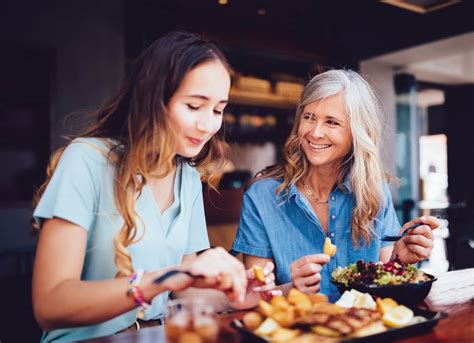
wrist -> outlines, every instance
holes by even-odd
[[[151,302],[152,299],[159,294],[167,290],[166,289],[163,284],[155,284],[153,281],[163,273],[155,272],[147,272],[143,277],[142,285],[142,289],[144,297],[147,301],[147,302]]]

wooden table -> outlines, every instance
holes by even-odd
[[[447,313],[448,317],[441,320],[434,329],[421,335],[408,338],[398,341],[403,342],[474,342],[474,268],[458,271],[448,272],[439,276],[426,300],[425,306],[431,310],[437,312],[442,311]],[[136,332],[120,334],[88,341],[100,343],[111,342],[115,343],[124,342],[166,342],[165,332],[163,327],[158,327],[146,328]],[[240,311],[231,313],[219,315],[218,320],[221,328],[218,343],[231,343],[244,342],[243,337],[229,325],[234,319],[239,319],[247,312],[243,311]]]

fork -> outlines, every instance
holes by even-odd
[[[164,281],[168,278],[174,275],[181,273],[185,274],[191,277],[192,278],[203,278],[203,276],[201,275],[195,275],[188,271],[179,270],[173,269],[174,270],[170,270],[157,278],[152,282],[155,283],[160,283]]]
[[[413,225],[412,225],[405,229],[401,235],[389,236],[391,235],[385,235],[379,240],[386,241],[397,241],[402,238],[406,236],[408,232],[417,227],[422,225],[426,225],[423,223],[418,223]]]

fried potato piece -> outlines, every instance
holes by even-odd
[[[326,237],[324,244],[323,253],[329,255],[331,258],[336,253],[337,247],[331,243],[331,239],[328,237]]]
[[[284,298],[286,297],[279,295],[281,296],[276,296],[271,299],[271,304],[274,308],[275,310],[279,309],[282,310],[286,310],[292,307],[292,305]]]
[[[245,326],[247,328],[252,331],[256,329],[262,324],[263,320],[262,316],[258,313],[253,311],[252,312],[246,313],[242,319]]]
[[[312,306],[312,304],[311,300],[307,294],[301,292],[295,288],[293,288],[289,291],[287,299],[289,303],[295,305],[299,312],[303,314],[310,310]]]
[[[308,296],[313,304],[322,303],[327,303],[328,301],[328,297],[325,295],[320,293],[317,293],[313,294],[309,294]]]
[[[258,281],[265,282],[265,276],[263,270],[264,269],[260,266],[255,265],[252,267],[255,274],[255,276]]]
[[[259,311],[263,316],[267,317],[271,317],[274,311],[273,306],[267,302],[263,300],[260,300],[258,306]]]
[[[278,328],[271,336],[272,341],[280,342],[285,341],[289,341],[298,336],[301,332],[300,330],[296,329]]]
[[[273,313],[272,318],[276,321],[281,325],[285,327],[292,327],[295,322],[295,312],[294,308],[290,308],[287,310],[280,310]]]

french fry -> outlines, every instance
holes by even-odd
[[[323,253],[329,255],[331,258],[336,253],[337,247],[331,243],[331,239],[328,237],[326,237],[324,244]]]
[[[263,272],[263,268],[260,266],[255,265],[252,267],[255,274],[255,276],[258,281],[265,282],[265,276]]]

